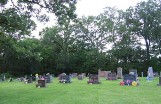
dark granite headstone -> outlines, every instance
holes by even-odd
[[[32,81],[36,81],[36,76],[32,76]]]
[[[46,81],[46,83],[51,83],[52,81],[52,76],[50,75],[48,75],[44,77]]]
[[[125,85],[131,85],[133,81],[137,81],[136,75],[129,74],[125,74],[124,77],[124,79],[123,80]]]
[[[89,77],[89,81],[86,83],[91,84],[99,84],[100,83],[99,78],[99,76],[94,74],[90,74]]]
[[[137,75],[135,76],[137,77],[138,76],[137,71],[138,70],[132,69],[134,70],[129,70],[129,74]]]
[[[32,83],[32,77],[29,77],[29,76],[25,78],[24,82],[27,83]]]
[[[36,83],[36,87],[46,87],[46,81],[44,80],[38,80],[37,85]]]
[[[63,77],[62,75],[62,80],[58,81],[61,83],[71,83],[71,76],[69,75],[64,75]]]
[[[159,78],[159,84],[156,85],[161,86],[161,75]]]
[[[4,78],[2,73],[0,76],[0,82],[4,81]]]
[[[117,78],[116,73],[112,72],[113,73],[109,73],[107,76],[107,80],[116,80]]]

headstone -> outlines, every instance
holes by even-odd
[[[143,76],[143,72],[141,72],[142,78]]]
[[[98,73],[99,77],[107,77],[108,73],[111,73],[111,71],[104,71],[98,70]]]
[[[79,74],[78,76],[78,80],[83,80],[84,76],[83,74]]]
[[[37,82],[39,79],[39,75],[37,74],[35,74],[36,80]]]
[[[119,79],[123,78],[122,72],[122,68],[120,67],[118,67],[117,70],[117,78],[119,78]]]
[[[89,81],[86,83],[91,84],[99,84],[100,83],[99,78],[99,76],[94,74],[90,74],[89,77]]]
[[[159,84],[156,85],[161,86],[161,76],[159,76]]]
[[[32,83],[32,77],[30,76],[25,76],[24,84],[25,83]]]
[[[71,76],[69,75],[64,75],[60,81],[58,82],[63,83],[71,83]]]
[[[13,80],[13,78],[9,78],[9,82],[12,82]]]
[[[153,78],[154,77],[153,74],[153,69],[154,68],[150,67],[148,69],[148,76],[149,78]]]
[[[46,83],[51,83],[51,80],[50,75],[45,76],[44,78],[46,81]]]
[[[159,76],[158,72],[153,72],[153,76],[155,77],[159,77]]]
[[[24,82],[25,78],[24,77],[20,77],[16,79],[17,81]]]
[[[76,78],[78,74],[76,73],[72,73],[71,75],[74,79],[75,76]]]
[[[0,76],[0,82],[4,81],[4,77],[2,73]]]
[[[46,87],[46,81],[44,80],[38,80],[37,85],[36,83],[36,87]]]
[[[137,77],[138,77],[137,70],[133,69],[131,70],[129,70],[129,74],[132,74],[136,76]]]
[[[58,75],[58,79],[61,80],[63,79],[63,76],[67,75],[64,73],[62,73]]]
[[[136,75],[129,74],[125,74],[123,79],[124,85],[131,85],[133,81],[137,81]]]
[[[36,77],[34,76],[32,76],[32,81],[36,81]]]
[[[110,73],[107,75],[107,80],[116,80],[117,78],[116,73],[114,72]]]

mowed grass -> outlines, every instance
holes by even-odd
[[[101,78],[101,84],[87,84],[87,82],[88,78],[87,78],[83,80],[77,80],[77,78],[72,79],[72,83],[68,84],[65,84],[59,83],[57,78],[54,78],[53,83],[47,84],[47,88],[36,88],[34,82],[30,84],[24,84],[23,82],[19,82],[14,80],[13,82],[0,82],[0,104],[160,104],[161,102],[161,86],[157,86],[158,82],[159,84],[159,80],[160,79],[156,78],[151,82],[147,82],[145,78],[140,78],[140,85],[136,87],[130,86],[120,86],[119,83],[121,80],[112,81],[106,80],[103,78]]]

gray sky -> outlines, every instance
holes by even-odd
[[[76,6],[77,6],[77,11],[75,12],[79,15],[77,16],[82,16],[82,15],[86,16],[91,15],[97,15],[102,12],[104,11],[102,10],[106,7],[115,7],[119,9],[126,10],[128,7],[133,6],[134,6],[138,3],[142,1],[148,1],[146,0],[78,0],[78,2]]]
[[[78,2],[76,6],[77,8],[76,13],[78,16],[79,17],[93,15],[95,16],[98,15],[103,12],[105,7],[115,7],[119,9],[125,10],[129,7],[131,6],[135,6],[138,3],[142,1],[148,1],[146,0],[78,0]],[[55,23],[53,18],[54,18],[53,16],[49,16],[52,17],[52,20],[48,23],[44,24],[42,23],[38,23],[37,26],[36,30],[32,32],[32,36],[33,35],[38,38],[39,36],[38,37],[39,31],[40,31],[44,28],[48,26],[49,27],[53,25],[55,24],[53,23]]]

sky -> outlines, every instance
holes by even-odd
[[[125,10],[129,7],[131,6],[135,6],[138,3],[142,1],[147,1],[145,0],[78,0],[78,2],[76,6],[77,7],[77,11],[76,12],[78,15],[80,17],[84,15],[85,16],[93,15],[97,15],[103,12],[104,8],[107,7],[115,7],[119,9]]]
[[[94,16],[98,15],[103,12],[105,7],[115,7],[119,9],[125,10],[129,7],[131,6],[135,6],[138,3],[142,1],[148,1],[146,0],[78,0],[76,7],[77,9],[76,8],[76,13],[78,17],[93,15]],[[38,38],[39,38],[38,33],[39,35],[39,30],[40,32],[43,28],[48,27],[52,27],[50,26],[54,25],[55,21],[54,23],[54,19],[52,20],[48,23],[45,24],[41,23],[37,23],[37,27],[35,31],[32,32],[32,35]],[[50,16],[53,18],[55,17]]]

